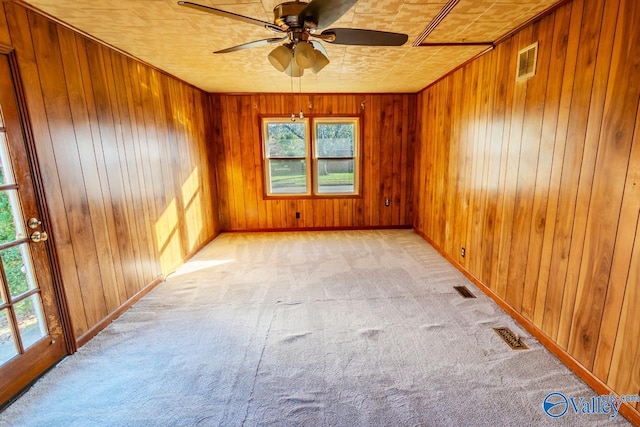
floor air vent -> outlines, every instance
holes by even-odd
[[[476,298],[474,294],[470,292],[466,286],[454,286],[454,288],[462,297],[467,298]]]
[[[493,328],[496,333],[509,345],[512,350],[525,350],[529,347],[523,342],[519,336],[515,334],[508,328],[504,327],[498,328]]]

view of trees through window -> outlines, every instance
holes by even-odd
[[[355,127],[354,123],[317,123],[316,128],[316,145],[317,171],[318,180],[317,189],[319,193],[354,193],[354,155]]]
[[[276,194],[307,193],[306,160],[307,153],[306,134],[306,122],[280,123],[271,123],[267,124],[268,144],[268,155],[270,163],[271,192]]]

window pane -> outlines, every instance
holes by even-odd
[[[4,267],[10,293],[14,299],[27,291],[35,288],[35,283],[29,261],[28,254],[24,253],[28,250],[26,243],[21,245],[12,247],[0,252],[0,256]]]
[[[8,310],[6,309],[4,310],[0,310],[0,365],[3,364],[18,354],[18,352],[9,322],[8,315]]]
[[[47,335],[44,318],[41,307],[39,294],[35,294],[26,299],[16,303],[14,307],[22,340],[23,346],[26,349],[38,341],[43,337]]]
[[[354,141],[355,125],[352,123],[336,123],[332,124],[322,123],[318,123],[316,129],[316,141],[317,157],[354,157]]]
[[[306,157],[305,128],[305,123],[295,123],[267,123],[267,157]]]
[[[303,194],[307,192],[306,160],[270,160],[270,179],[271,177],[270,193],[275,194]]]
[[[341,193],[355,193],[354,159],[346,159],[344,160],[318,160],[318,168],[317,172],[318,180],[318,193],[330,194]]]
[[[0,191],[0,244],[2,244],[16,240],[24,237],[25,235],[22,216],[20,212],[20,207],[16,190],[7,190],[5,191]]]

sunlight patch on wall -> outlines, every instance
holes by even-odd
[[[162,273],[166,274],[178,265],[182,261],[180,240],[180,234],[178,228],[178,212],[176,200],[174,198],[162,214],[156,223],[155,227],[156,237],[156,243],[160,257],[160,264]]]
[[[204,214],[198,168],[196,167],[184,183],[182,187],[182,192],[184,208],[184,219],[186,223],[188,249],[192,250],[197,246],[200,235],[204,227]]]

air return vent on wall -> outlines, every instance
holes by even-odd
[[[535,75],[537,58],[538,42],[537,42],[522,49],[518,52],[518,63],[517,68],[516,81],[522,81],[527,79]]]

